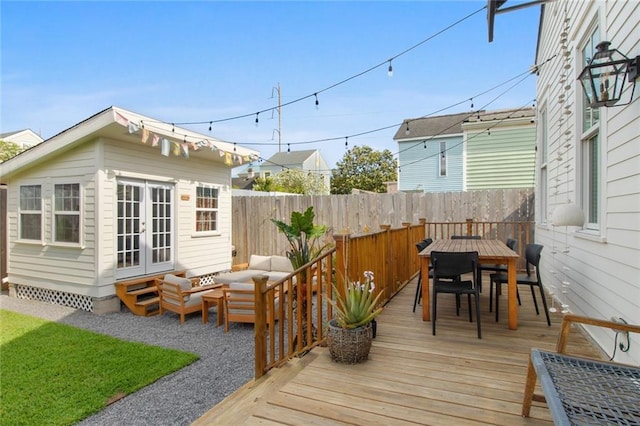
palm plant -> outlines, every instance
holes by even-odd
[[[291,224],[275,219],[271,219],[281,232],[285,234],[291,247],[291,249],[286,253],[291,262],[294,269],[300,268],[318,257],[324,249],[328,247],[329,243],[321,245],[321,239],[325,234],[327,230],[327,226],[314,224],[313,221],[315,216],[312,205],[303,213],[293,211],[291,214]]]
[[[315,216],[311,205],[303,214],[294,210],[291,214],[291,224],[275,219],[271,219],[281,232],[286,236],[291,248],[286,254],[290,261],[294,270],[297,270],[320,256],[325,248],[329,247],[329,243],[321,244],[321,239],[325,234],[327,230],[327,226],[314,224],[313,221]],[[302,286],[301,297],[300,299],[303,312],[307,311],[306,291],[304,289],[307,283],[305,281],[306,277],[305,273],[300,273],[295,284],[293,289],[294,295],[294,313],[297,308],[298,299],[297,297],[298,285]],[[308,327],[307,316],[303,314],[301,325],[303,338],[302,347],[307,345],[306,339]],[[317,327],[312,323],[312,335],[315,341],[317,334]]]

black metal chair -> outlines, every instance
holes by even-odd
[[[413,307],[413,312],[415,312],[417,304],[421,301],[421,284],[422,280],[421,273],[421,269],[420,269],[416,291]],[[419,253],[434,241],[430,238],[427,238],[415,244]],[[431,278],[433,274],[429,273],[429,278]],[[431,266],[429,268],[431,271]]]
[[[472,316],[471,295],[475,297],[477,329],[477,335],[480,340],[481,336],[481,317],[479,307],[479,289],[477,285],[478,265],[478,252],[431,252],[431,258],[433,269],[433,298],[432,321],[432,334],[436,335],[437,299],[439,293],[447,293],[456,295],[456,314],[459,315],[460,304],[459,301],[460,296],[465,294],[468,296],[469,318],[470,322],[473,322]],[[463,280],[460,278],[465,274],[471,274],[471,279]]]
[[[506,265],[497,264],[493,265],[480,265],[480,277],[479,275],[480,288],[482,289],[481,279],[483,271],[487,271],[495,273],[502,273],[506,274],[508,271]],[[516,251],[518,240],[516,239],[508,238],[506,241],[506,245],[510,250]],[[493,285],[490,285],[490,303],[489,312],[492,312],[493,304]]]
[[[543,245],[537,244],[529,244],[525,247],[526,269],[526,275],[521,274],[517,275],[517,285],[527,285],[530,287],[537,316],[539,312],[534,286],[539,288],[548,326],[551,326],[550,318],[543,286],[540,275],[539,265],[541,257],[541,252],[543,249]],[[496,273],[490,275],[491,282],[491,286],[496,285],[496,295],[495,299],[496,317],[496,323],[499,319],[499,298],[501,291],[501,284],[508,284],[508,277],[506,273]],[[535,274],[532,274],[531,267],[535,267]],[[520,304],[519,293],[518,300]]]

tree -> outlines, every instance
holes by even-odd
[[[331,194],[348,194],[352,192],[352,189],[358,189],[376,192],[386,192],[386,182],[397,180],[397,162],[389,150],[379,151],[374,151],[371,147],[365,146],[355,146],[346,152],[342,160],[337,163],[336,169],[332,170],[331,189]]]
[[[321,175],[315,174],[298,169],[285,169],[276,175],[268,177],[256,179],[256,183],[253,187],[253,191],[273,192],[275,191],[307,195],[316,195],[325,193],[327,188],[325,184],[324,179]]]
[[[13,142],[8,141],[0,140],[0,162],[3,162],[15,156],[24,150],[17,144]]]
[[[266,192],[274,192],[280,190],[276,186],[272,178],[268,176],[263,177],[257,177],[253,186],[253,191]]]
[[[302,170],[303,169],[285,169],[273,177],[275,184],[284,192],[307,195],[317,195],[325,193],[327,188],[326,187],[323,176]]]

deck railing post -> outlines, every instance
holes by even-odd
[[[345,285],[345,279],[347,278],[349,253],[347,248],[350,237],[350,234],[334,234],[333,236],[335,243],[336,253],[335,251],[336,261],[336,287],[343,297],[342,293]]]
[[[466,235],[469,236],[473,235],[473,219],[471,218],[467,218],[466,221]]]
[[[268,275],[257,275],[252,277],[254,284],[255,316],[254,332],[255,352],[255,379],[262,377],[265,373],[267,362],[267,351],[266,328],[267,314],[266,291]]]

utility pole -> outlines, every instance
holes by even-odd
[[[272,90],[272,99],[273,97],[273,91],[277,91],[278,97],[278,105],[276,110],[278,115],[278,129],[276,130],[278,133],[278,152],[281,152],[282,137],[281,130],[281,104],[282,106],[281,99],[281,91],[280,84],[279,82],[276,88],[275,86]]]

